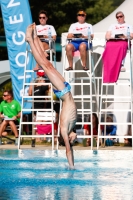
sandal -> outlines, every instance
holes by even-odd
[[[83,67],[83,69],[84,71],[88,71],[89,69],[87,67]]]
[[[69,67],[64,70],[68,71],[73,70],[73,68],[71,67]]]

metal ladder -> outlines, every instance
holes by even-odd
[[[128,57],[129,63],[129,70],[126,70],[126,72],[120,72],[118,80],[116,83],[103,83],[103,79],[102,77],[101,91],[101,95],[99,117],[98,138],[97,149],[99,149],[99,141],[101,141],[101,146],[103,143],[103,147],[105,147],[105,139],[112,138],[110,139],[116,138],[118,141],[118,139],[131,138],[133,142],[133,109],[132,107],[133,99],[132,95],[133,91],[132,67],[131,51],[131,47],[129,39],[128,41],[128,49],[126,57],[126,60]],[[108,125],[112,125],[116,126],[118,132],[123,131],[125,127],[125,134],[123,135],[113,135],[115,136],[106,135],[106,126]],[[112,116],[113,120],[113,122],[106,122],[106,119],[108,115]],[[104,136],[101,130],[101,126],[104,126]],[[126,119],[123,123],[122,119],[125,114],[126,115]],[[125,92],[122,95],[122,90],[123,90],[126,89],[126,95]],[[128,134],[129,129],[130,129],[130,134],[132,135],[125,135]],[[115,95],[115,93],[120,93],[120,95]],[[132,147],[133,149],[133,145],[132,143]]]
[[[50,135],[45,135],[45,137],[53,138],[52,139],[52,149],[54,149],[54,123],[53,125],[54,119],[53,101],[53,97],[52,92],[51,92],[51,95],[39,96],[28,96],[27,92],[27,86],[32,85],[34,88],[34,85],[50,85],[51,87],[51,91],[52,91],[52,84],[50,83],[32,83],[26,82],[26,78],[27,74],[32,73],[33,76],[34,72],[33,70],[27,70],[27,65],[28,55],[31,54],[32,56],[32,53],[28,44],[27,42],[26,49],[26,57],[25,61],[24,76],[23,87],[22,104],[21,114],[20,121],[19,135],[18,142],[18,149],[20,149],[21,139],[22,138],[44,138],[44,135],[34,135],[33,132],[34,132],[33,127],[37,124],[39,124],[39,122],[34,122],[33,119],[33,112],[35,111],[39,111],[39,109],[35,109],[30,107],[31,108],[24,108],[25,101],[27,103],[33,104],[33,102],[38,101],[33,99],[38,98],[47,98],[51,99],[48,101],[51,102],[51,109],[41,109],[41,111],[48,112],[49,112],[53,113],[53,117],[50,122],[41,122],[41,124],[51,124],[52,126],[52,134]],[[23,125],[28,125],[31,124],[32,126],[32,135],[23,135]],[[25,114],[26,113],[32,113],[32,122],[27,122],[23,121],[23,114]],[[50,53],[50,61],[53,65],[52,53],[53,55],[53,49],[48,49],[50,50],[46,51]],[[41,101],[45,102],[49,102],[46,100],[39,100],[39,102]],[[54,64],[55,62],[57,60],[54,60]],[[55,53],[54,51],[54,55],[55,57]],[[54,65],[55,67],[57,66],[55,65]],[[32,57],[33,59],[33,56]]]
[[[98,103],[96,86],[95,79],[95,75],[93,61],[93,49],[91,48],[86,52],[88,52],[89,62],[89,69],[88,71],[80,70],[76,70],[76,69],[68,71],[65,70],[67,61],[66,53],[64,53],[63,60],[63,74],[65,78],[66,81],[70,83],[71,87],[71,91],[75,102],[77,106],[77,113],[79,117],[80,115],[82,120],[80,122],[76,122],[76,125],[84,126],[82,125],[87,124],[91,127],[91,135],[77,135],[77,139],[78,138],[84,139],[91,138],[91,149],[93,149],[93,134],[92,117],[92,113],[94,112],[98,114]],[[85,122],[85,117],[89,117],[87,116],[91,116],[90,118],[90,122]],[[84,74],[88,76],[85,77],[83,76]],[[79,77],[76,77],[76,75],[79,75]],[[94,85],[94,89],[92,85],[92,83]],[[94,106],[95,104],[95,110],[94,108],[93,104]],[[78,91],[79,89],[79,92],[76,91]]]
[[[47,50],[45,50],[46,52],[50,54],[50,61],[54,67],[55,69],[56,67],[56,53],[55,42],[52,38],[48,39],[42,38],[44,39],[39,39],[43,42],[48,41],[49,43],[49,47],[51,47]]]

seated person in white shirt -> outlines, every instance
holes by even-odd
[[[46,24],[46,23],[48,19],[47,12],[43,10],[42,9],[39,13],[39,19],[40,25],[38,25],[36,26],[37,32],[38,37],[41,39],[45,39],[47,40],[43,41],[43,45],[44,49],[45,50],[49,49],[49,43],[47,39],[48,39],[49,35],[50,32],[51,34],[51,38],[54,40],[56,40],[56,35],[57,35],[55,30],[53,26],[51,25]]]
[[[80,52],[82,63],[83,70],[87,71],[89,69],[86,67],[87,55],[88,45],[88,41],[86,40],[79,40],[79,38],[76,42],[76,40],[71,41],[66,47],[66,54],[68,59],[69,67],[65,70],[70,71],[68,70],[73,70],[73,59],[72,52],[79,50]],[[71,25],[68,31],[68,35],[67,38],[73,38],[75,37],[74,34],[79,34],[79,37],[88,39],[88,32],[92,33],[91,34],[90,36],[92,40],[94,36],[93,34],[92,25],[85,22],[86,18],[86,14],[85,11],[82,10],[77,13],[77,18],[78,22],[71,24]]]
[[[119,23],[113,24],[111,25],[106,33],[105,37],[106,39],[107,40],[119,38],[126,39],[128,39],[128,35],[127,34],[129,31],[130,35],[130,39],[133,39],[133,27],[125,22],[125,17],[123,12],[122,11],[118,11],[116,14],[116,18],[118,22]],[[122,63],[122,66],[121,71],[125,71],[125,68],[123,67],[124,63]]]
[[[48,16],[46,11],[42,10],[39,13],[39,19],[40,25],[38,25],[36,26],[37,34],[39,38],[40,41],[39,42],[43,51],[48,50],[50,48],[49,45],[49,34],[54,41],[56,40],[56,35],[57,35],[54,27],[51,25],[46,24],[47,20],[48,20]],[[39,69],[38,63],[34,69],[34,71],[40,70]],[[45,51],[45,55],[46,57],[48,56]],[[40,42],[41,40],[41,44]]]

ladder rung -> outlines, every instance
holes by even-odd
[[[77,109],[77,111],[91,111],[91,109]]]
[[[101,112],[106,112],[108,111],[113,112],[111,111],[116,112],[120,112],[127,111],[131,111],[131,109],[111,109],[105,108],[107,109],[101,109]]]
[[[90,95],[74,95],[73,98],[89,98],[93,96]]]
[[[44,134],[43,135],[21,135],[18,137],[25,138],[44,138],[44,135],[46,136],[45,137],[51,137],[52,139],[53,135],[49,135]]]
[[[122,85],[126,86],[129,85],[130,87],[131,83],[122,83],[118,82],[120,83],[110,83],[106,84],[108,83],[103,83],[103,86],[117,86]]]
[[[80,85],[81,87],[81,83],[72,83],[71,81],[70,85],[72,86],[72,85],[76,86],[74,85]],[[85,85],[89,86],[91,84],[89,83],[82,83],[83,87]]]
[[[77,138],[82,138],[80,139],[85,138],[91,138],[91,135],[77,135]]]
[[[83,72],[81,73],[85,72],[83,73],[89,73],[90,75],[90,70],[86,71],[82,70],[72,70],[68,71],[64,70],[64,73],[76,73]]]
[[[25,70],[25,74],[27,72],[35,72],[32,70]]]
[[[74,80],[81,80],[79,81],[83,80],[87,80],[87,81],[91,79],[88,77],[84,77],[74,78],[76,77],[71,78],[69,77],[70,82]],[[94,79],[94,77],[91,78]]]
[[[105,135],[101,136],[100,134],[99,138],[124,138],[122,139],[127,138],[133,138],[132,136],[126,136],[128,135],[123,136],[113,135],[115,136],[109,135],[111,136],[103,136]]]
[[[23,96],[23,98],[51,98],[52,100],[52,96],[51,95],[49,96]]]
[[[34,85],[32,86],[37,85],[53,85],[50,83],[37,83],[33,82],[35,83],[25,83],[23,84],[27,86],[28,85]]]
[[[83,102],[87,102],[90,103],[88,102],[96,103],[96,101],[92,100],[94,101],[87,100],[83,100]],[[74,102],[81,102],[81,100],[74,100]]]
[[[107,95],[101,95],[102,100],[103,98],[108,99],[106,98],[119,99],[129,99],[127,98],[131,99],[131,96],[121,96]]]
[[[120,136],[116,135],[112,136],[103,136],[99,135],[101,136],[96,135],[90,136],[92,135],[77,135],[77,138],[89,138],[93,137],[106,138],[124,138],[122,139],[127,138],[133,138],[132,136],[124,135],[126,136]],[[41,138],[42,137],[43,139],[44,135],[21,135],[20,135],[21,138]],[[51,137],[52,138],[53,136],[56,137],[60,137],[56,135],[54,135],[45,135],[45,137]],[[81,130],[81,134],[84,134],[82,132],[84,131]]]
[[[83,121],[81,122],[76,122],[76,124],[87,124],[92,125],[92,122],[87,122]]]
[[[31,124],[35,125],[38,124],[36,125],[41,124],[51,124],[52,126],[53,122],[52,121],[48,122],[48,121],[43,122],[45,121],[41,122],[37,121],[39,122],[21,122],[21,124],[26,124],[24,125],[29,124],[30,125]],[[53,119],[53,121],[54,121],[54,120]]]
[[[21,138],[44,138],[44,135],[20,135]],[[77,138],[91,138],[91,135],[77,135]],[[51,137],[52,138],[53,136],[56,137],[60,137],[57,135],[49,135],[45,135],[45,137]],[[82,129],[81,132],[82,134]],[[93,136],[95,136],[94,134]]]
[[[106,102],[113,103],[131,103],[131,101],[103,101],[103,103],[108,103]]]
[[[51,103],[55,102],[59,103],[61,101],[57,100],[51,100],[53,101],[49,100],[24,100],[24,102],[51,102]]]
[[[23,107],[22,111],[52,111],[52,109],[38,109],[29,108],[25,109],[27,108],[24,109]]]
[[[53,54],[57,54],[56,53],[54,49],[50,49],[48,50],[44,50],[48,53],[52,52]]]
[[[108,123],[110,122],[106,123],[108,122],[101,122],[98,124],[103,125],[132,125],[132,123],[130,122],[124,123],[126,122],[114,122]]]
[[[76,125],[79,125],[84,124],[82,125],[87,124],[91,125],[91,122],[76,122]]]
[[[119,80],[129,80],[130,82],[130,77],[123,77],[125,78],[120,77]],[[128,70],[127,69],[125,73],[124,71],[124,75],[127,71],[128,74],[130,71]],[[119,82],[118,81],[118,83],[119,83]]]

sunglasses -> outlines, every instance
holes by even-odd
[[[3,95],[3,97],[10,96],[8,95]]]
[[[39,19],[45,19],[47,17],[39,17]]]
[[[120,16],[116,16],[117,19],[120,18],[124,17],[121,15]]]
[[[85,15],[83,14],[79,14],[76,16],[80,16],[85,17]]]

